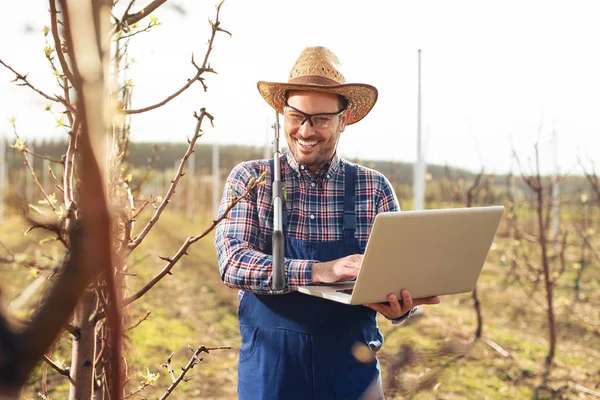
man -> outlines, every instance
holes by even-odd
[[[228,286],[240,289],[241,299],[239,313],[242,342],[239,359],[238,395],[241,399],[357,399],[373,387],[382,398],[378,361],[362,363],[352,356],[352,348],[358,343],[367,346],[375,353],[384,342],[375,319],[377,311],[396,322],[406,319],[417,304],[438,304],[438,297],[413,300],[407,290],[401,291],[402,301],[390,293],[389,303],[350,306],[298,293],[296,287],[310,283],[348,281],[356,278],[374,219],[378,212],[399,210],[397,199],[389,182],[380,173],[348,162],[337,155],[336,150],[339,139],[346,126],[361,121],[377,101],[377,88],[364,84],[346,84],[336,56],[325,47],[304,48],[292,70],[287,83],[258,82],[258,89],[265,100],[284,117],[284,129],[289,150],[281,159],[281,179],[286,189],[283,219],[285,242],[285,264],[286,288],[277,294],[272,288],[272,251],[273,213],[272,198],[273,160],[260,160],[241,163],[229,174],[220,208],[220,215],[234,198],[244,193],[249,181],[266,172],[265,184],[238,203],[218,226],[215,239],[222,280]]]

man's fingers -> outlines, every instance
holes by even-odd
[[[402,303],[402,309],[405,313],[406,312],[410,310],[414,307],[412,298],[409,292],[409,291],[405,289],[401,291]]]
[[[391,294],[389,295],[388,296],[388,300],[392,313],[396,314],[401,313],[402,309],[403,308],[398,299],[395,295]]]
[[[433,297],[429,297],[417,299],[414,300],[414,304],[417,305],[426,305],[439,304],[441,300],[440,299],[438,296],[431,296]]]

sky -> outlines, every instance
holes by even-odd
[[[588,167],[600,163],[600,25],[596,22],[600,6],[593,1],[493,1],[305,0],[301,2],[279,0],[227,0],[221,9],[220,24],[234,36],[217,35],[210,63],[219,74],[207,76],[208,93],[198,84],[155,112],[132,116],[132,141],[186,141],[195,128],[193,113],[203,107],[215,116],[215,128],[206,125],[200,143],[264,145],[271,141],[274,112],[258,94],[256,81],[284,81],[304,46],[325,45],[337,54],[348,82],[373,84],[379,91],[378,103],[364,120],[347,128],[341,137],[338,150],[342,157],[410,162],[416,161],[418,49],[422,50],[422,130],[426,162],[504,174],[517,164],[510,158],[514,148],[524,173],[530,172],[535,143],[539,143],[542,172],[555,171],[552,139],[556,134],[558,167],[561,173],[581,174],[578,158]],[[131,40],[130,55],[136,59],[129,76],[134,83],[133,108],[157,103],[183,85],[196,72],[190,62],[192,52],[201,60],[210,31],[207,19],[215,17],[216,0],[170,0],[154,13],[162,25]],[[47,0],[21,0],[3,5],[6,15],[1,26],[0,58],[22,73],[29,73],[30,82],[52,93],[56,91],[44,54],[43,25],[49,25]],[[17,87],[9,81],[15,76],[5,69],[0,69],[0,135],[13,135],[9,118],[16,117],[19,134],[27,139],[66,136],[64,129],[56,127],[56,116],[43,110],[48,102],[26,88]],[[138,8],[150,1],[137,0]]]

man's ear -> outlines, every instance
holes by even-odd
[[[340,132],[343,132],[351,117],[351,111],[352,110],[348,109],[346,110],[345,110],[341,117],[341,121]]]

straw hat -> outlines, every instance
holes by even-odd
[[[351,109],[351,117],[348,124],[356,123],[366,116],[375,104],[378,96],[377,89],[372,85],[355,83],[349,84],[345,83],[345,77],[340,71],[341,64],[334,53],[325,47],[308,47],[302,51],[290,73],[288,83],[265,82],[261,81],[257,83],[258,90],[265,100],[282,115],[285,104],[285,93],[291,90],[316,91],[336,94],[344,96],[347,100],[347,109]]]

